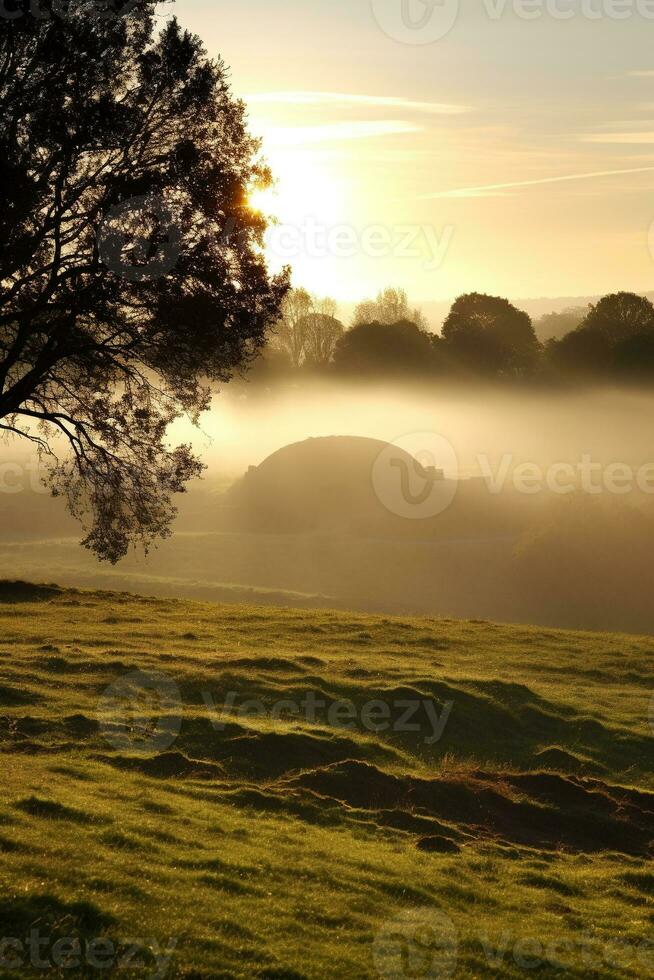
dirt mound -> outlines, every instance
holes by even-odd
[[[547,773],[495,774],[481,771],[433,779],[397,776],[365,763],[350,760],[302,774],[287,781],[287,785],[307,790],[327,800],[335,800],[346,806],[370,811],[400,809],[418,816],[430,816],[456,824],[466,833],[480,837],[493,837],[528,846],[586,852],[610,850],[631,854],[645,854],[652,848],[654,834],[654,794],[637,793],[591,780],[581,780]]]
[[[310,734],[299,732],[266,732],[243,735],[223,741],[215,748],[214,757],[223,761],[230,771],[258,778],[276,778],[286,773],[327,766],[346,758],[367,756],[366,748],[362,743],[344,736],[324,734]],[[374,756],[392,759],[393,753],[375,745]]]
[[[216,765],[188,758],[179,752],[167,752],[148,758],[144,758],[125,756],[96,756],[97,760],[110,765],[115,768],[140,773],[147,776],[160,779],[190,778],[203,779],[215,779],[224,777],[224,772],[222,768]]]
[[[26,688],[19,688],[5,684],[0,684],[0,706],[7,707],[36,704],[42,700],[41,695]]]
[[[229,504],[238,525],[250,529],[277,533],[340,530],[352,533],[369,532],[374,528],[393,528],[400,534],[406,531],[406,522],[391,520],[373,487],[372,474],[376,461],[388,446],[387,442],[362,437],[335,436],[310,439],[284,447],[250,470],[232,489],[228,495]],[[401,448],[395,447],[394,457],[410,473],[417,473],[424,482],[428,476],[419,462]]]
[[[430,853],[458,853],[461,849],[453,840],[439,835],[424,837],[419,839],[416,846],[419,850]]]
[[[586,758],[581,758],[558,746],[548,746],[533,753],[537,766],[569,773],[576,773],[589,772],[600,773],[605,768],[598,763]]]
[[[80,712],[60,719],[45,718],[28,715],[17,717],[0,717],[0,744],[11,751],[51,751],[62,750],[66,747],[74,748],[97,733],[99,728],[98,722]],[[40,744],[34,741],[35,737],[44,738],[48,744]]]

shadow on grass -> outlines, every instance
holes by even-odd
[[[24,937],[33,928],[39,928],[42,934],[54,939],[59,936],[95,936],[116,922],[112,916],[104,912],[91,902],[81,901],[66,903],[48,893],[36,895],[4,897],[0,898],[0,930],[3,936]]]
[[[38,797],[32,796],[18,801],[15,805],[17,809],[30,816],[43,819],[67,821],[82,824],[88,824],[97,822],[97,818],[80,810],[68,807],[56,801]]]

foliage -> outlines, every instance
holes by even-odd
[[[343,335],[344,327],[336,318],[337,304],[330,298],[320,298],[310,295],[305,289],[294,289],[287,294],[282,305],[281,316],[276,325],[271,342],[272,347],[286,356],[293,368],[299,368],[305,364],[312,366],[324,367],[330,363],[338,340]]]
[[[308,315],[307,322],[305,326],[306,338],[305,357],[308,364],[318,367],[325,367],[329,365],[333,358],[337,344],[345,332],[344,326],[336,317],[337,307],[335,301],[327,298],[322,300],[314,300],[311,311]]]
[[[426,329],[426,321],[420,310],[410,308],[406,292],[401,289],[387,288],[377,294],[376,299],[365,301],[357,306],[354,315],[353,326],[377,323],[387,326],[404,321],[415,323],[420,329]]]
[[[304,361],[307,338],[307,320],[312,303],[309,293],[303,289],[293,289],[286,295],[281,308],[280,315],[271,338],[271,346],[287,355],[293,368],[299,368]]]
[[[580,327],[606,338],[613,346],[641,334],[654,332],[654,306],[649,299],[631,293],[621,292],[603,297],[598,303],[591,307]]]
[[[63,494],[88,531],[84,543],[102,558],[117,561],[135,540],[145,544],[168,533],[175,512],[171,497],[202,469],[188,445],[169,447],[167,428],[182,412],[195,420],[209,404],[210,382],[225,381],[260,349],[287,287],[286,275],[270,278],[261,250],[265,221],[246,206],[250,187],[269,183],[269,172],[258,160],[258,143],[247,134],[243,104],[232,97],[223,63],[209,61],[198,38],[182,30],[174,19],[158,26],[151,2],[136,0],[125,16],[102,15],[91,5],[41,4],[42,17],[25,16],[5,22],[0,37],[0,322],[0,416],[3,430],[31,439],[51,461],[50,482],[54,494]],[[62,443],[70,455],[59,458]]]
[[[375,323],[361,324],[346,332],[336,346],[334,357],[334,369],[342,373],[355,374],[362,378],[382,374],[427,373],[432,363],[433,351],[430,336],[412,322],[401,321],[389,324]]]
[[[515,307],[507,299],[472,292],[457,298],[444,324],[442,332],[443,341],[450,356],[463,367],[474,374],[490,377],[524,377],[535,373],[539,362],[540,347],[529,316]]]
[[[646,380],[654,375],[654,305],[645,297],[623,292],[606,296],[590,309],[579,327],[558,341],[552,341],[548,347],[549,362],[559,373],[580,376],[589,376],[602,379],[613,378],[619,380]]]
[[[418,310],[412,317],[394,320],[392,315],[409,309],[405,293],[390,288],[379,294],[378,300],[358,305],[355,316],[355,326],[344,332],[340,322],[332,318],[334,300],[319,300],[298,289],[286,301],[284,322],[278,325],[274,349],[286,359],[276,365],[277,377],[289,376],[284,364],[331,366],[337,373],[362,378],[389,375],[415,377],[416,373],[452,382],[475,379],[508,382],[538,379],[539,383],[556,382],[568,378],[577,382],[602,381],[649,383],[654,379],[654,305],[647,299],[631,293],[611,294],[589,308],[576,307],[547,315],[537,322],[539,333],[546,342],[541,345],[529,316],[504,298],[475,293],[467,294],[455,300],[440,335],[424,330]],[[267,369],[257,371],[257,378],[269,379],[273,373],[269,353]]]

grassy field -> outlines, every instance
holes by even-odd
[[[226,978],[373,978],[573,976],[654,977],[654,872],[650,863],[654,830],[654,736],[649,717],[654,684],[654,643],[649,639],[432,619],[403,619],[332,612],[229,606],[5,584],[1,592],[0,742],[5,786],[0,810],[0,975]]]

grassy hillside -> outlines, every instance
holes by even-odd
[[[433,619],[407,620],[329,612],[213,605],[15,585],[1,589],[0,745],[6,788],[0,808],[0,935],[23,942],[1,947],[0,977],[45,975],[29,962],[34,953],[51,966],[45,976],[108,976],[212,978],[352,978],[561,976],[654,977],[654,875],[650,861],[654,826],[654,734],[648,718],[654,685],[652,640]],[[32,929],[45,941],[36,951],[25,943]]]

